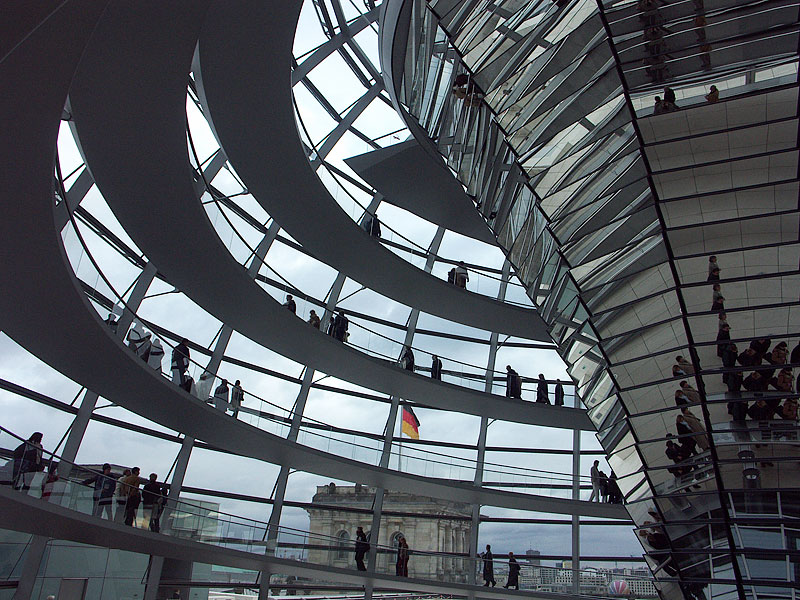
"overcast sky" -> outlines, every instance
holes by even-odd
[[[79,451],[78,462],[140,466],[143,473],[167,474],[176,456],[179,446],[92,421]],[[195,448],[184,484],[269,497],[278,472],[278,466]],[[162,282],[153,283],[139,315],[209,348],[222,324],[182,294]],[[0,334],[0,377],[64,402],[72,402],[81,388]],[[340,427],[382,434],[390,405],[341,394],[311,390],[304,416]],[[260,274],[275,279],[283,278],[308,296],[324,299],[337,274],[333,269],[277,241],[270,250]],[[22,436],[42,430],[46,449],[55,449],[69,428],[71,415],[0,390],[2,425]],[[491,543],[498,552],[536,549],[545,554],[570,554],[570,529],[566,526],[487,524],[481,527],[480,544]],[[496,421],[488,428],[488,445],[571,449],[572,432]],[[312,72],[310,78],[337,110],[347,109],[365,90],[341,58],[335,53]],[[422,439],[476,444],[480,419],[469,415],[417,409]],[[554,351],[500,347],[497,357],[497,370],[511,363],[522,375],[568,379],[563,363]],[[246,391],[287,409],[292,407],[300,385],[225,364],[219,373],[230,380],[241,379]],[[416,335],[413,346],[443,356],[445,369],[460,370],[459,361],[476,368],[462,367],[476,372],[486,367],[489,346]],[[385,202],[379,209],[385,237],[406,244],[402,237],[427,249],[437,226]],[[584,527],[581,536],[581,554],[641,555],[641,547],[628,527]],[[411,309],[347,280],[342,296],[349,296],[340,306],[403,325]],[[225,355],[300,378],[303,366],[234,333]],[[501,269],[504,257],[499,249],[448,231],[438,255]],[[118,293],[128,289],[138,272],[88,230],[80,230]],[[380,338],[380,334],[402,342],[402,331],[354,319],[350,341],[372,352],[397,355],[399,346]],[[320,143],[336,124],[301,85],[294,87],[301,117],[313,143]],[[375,138],[401,128],[403,123],[387,105],[376,99],[354,124],[363,132]],[[487,462],[566,473],[572,468],[570,456],[489,454]],[[325,40],[310,1],[306,1],[294,47],[299,57]],[[193,103],[186,102],[193,139],[202,161],[218,148],[213,136]],[[81,204],[132,247],[136,247],[112,214],[95,187]],[[310,502],[316,487],[332,479],[300,472],[290,475],[287,499]],[[332,164],[352,174],[342,159],[369,151],[370,147],[352,134],[346,134],[327,158]],[[209,218],[234,255],[242,261],[249,255],[213,203],[206,205]],[[66,233],[64,243],[76,274],[92,286],[98,284],[74,234]],[[422,313],[417,327],[489,339],[488,333]],[[435,475],[456,477],[462,471],[412,458],[421,454],[405,448],[404,468]],[[58,141],[63,173],[70,173],[82,162],[66,125]],[[269,513],[264,505],[217,499],[224,511],[265,521]],[[343,209],[356,220],[362,211],[326,173],[319,173]],[[100,414],[164,431],[163,427],[119,407],[100,408]],[[227,195],[243,192],[234,174],[224,169],[212,183]],[[286,508],[280,524],[306,530],[309,521],[303,510]],[[495,296],[499,282],[489,277],[472,277],[469,289]],[[377,63],[376,35],[369,27],[356,38],[363,49]],[[243,194],[235,200],[264,224],[269,217],[252,197]],[[261,235],[231,213],[225,213],[253,247]],[[536,513],[484,507],[483,514],[512,517],[548,517]],[[361,390],[358,386],[318,373],[315,378],[342,389]],[[520,285],[509,287],[509,299],[530,304]],[[582,435],[584,449],[600,449],[593,434]],[[298,316],[305,318],[313,306],[298,297]],[[406,132],[380,140],[382,146],[406,140]],[[358,202],[365,206],[371,198],[348,185]],[[319,436],[300,440],[320,448],[328,442]],[[437,451],[474,459],[474,451]],[[443,278],[449,266],[437,265],[433,273]],[[416,359],[423,367],[430,364],[424,352]],[[6,435],[2,435],[4,448],[17,445]],[[343,447],[335,444],[323,449],[343,453]],[[582,473],[588,473],[591,457],[582,462]],[[275,298],[282,299],[282,291],[268,288]],[[258,407],[253,399],[245,406]]]

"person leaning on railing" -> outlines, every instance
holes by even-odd
[[[43,434],[40,432],[36,432],[31,435],[29,439],[20,444],[13,452],[13,479],[14,489],[29,490],[35,474],[44,470],[44,464],[42,460],[43,447],[42,444]]]

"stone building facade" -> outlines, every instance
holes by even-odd
[[[409,577],[465,582],[467,578],[471,511],[469,505],[409,493],[387,490],[384,496],[379,545],[396,548],[399,536],[404,535],[410,548]],[[308,552],[308,562],[341,567],[353,567],[356,530],[359,525],[374,540],[370,533],[372,518],[370,512],[360,513],[328,508],[336,507],[372,510],[375,488],[366,486],[337,486],[331,484],[318,486],[312,502],[322,508],[308,508],[312,546]],[[394,574],[396,555],[394,551],[378,553],[376,571]],[[313,535],[335,538],[337,547],[329,550],[314,547]],[[435,515],[435,517],[394,516],[385,514],[394,512]],[[464,557],[440,556],[435,553],[460,554]],[[321,540],[318,545],[329,543]]]

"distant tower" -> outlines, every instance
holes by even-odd
[[[537,566],[541,564],[540,558],[541,552],[537,550],[528,549],[525,554],[527,560],[529,564],[533,565],[537,565]]]

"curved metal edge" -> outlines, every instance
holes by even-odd
[[[417,578],[401,578],[378,574],[363,576],[356,571],[241,551],[153,532],[86,515],[46,501],[9,490],[0,485],[0,528],[102,547],[187,561],[258,571],[275,571],[289,575],[362,585],[371,581],[376,587],[427,592],[455,594],[461,597],[472,591],[478,597],[497,599],[512,595],[516,597],[567,600],[573,597],[561,594],[541,592],[534,593],[501,589],[478,589],[474,586],[443,582],[434,582]]]

